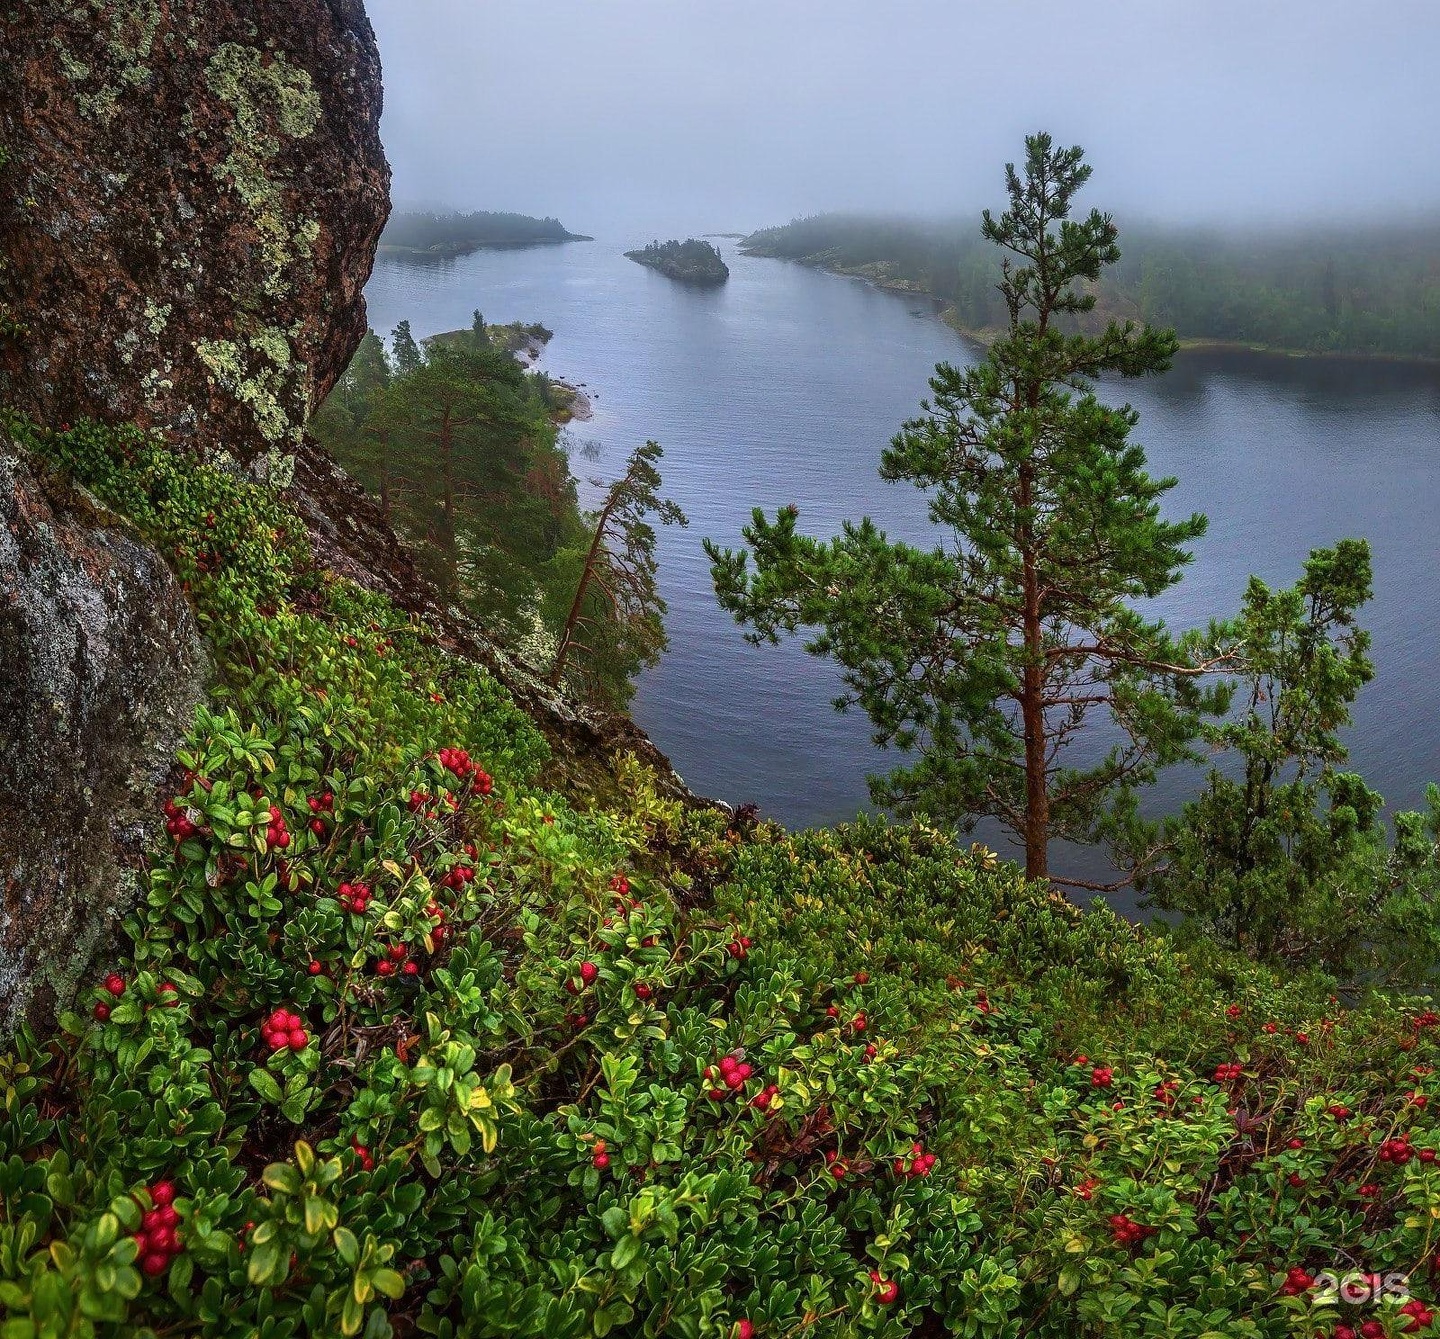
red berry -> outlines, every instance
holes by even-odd
[[[150,1189],[150,1194],[153,1204],[162,1207],[172,1205],[175,1195],[173,1184],[168,1181],[161,1181],[154,1184]]]
[[[118,997],[124,993],[126,986],[124,978],[117,974],[112,973],[104,979],[104,989],[113,996]]]
[[[165,1272],[169,1264],[169,1259],[166,1254],[159,1252],[151,1252],[144,1255],[141,1260],[141,1268],[144,1274],[150,1277],[155,1277]]]
[[[598,1152],[593,1155],[592,1162],[593,1166],[602,1170],[608,1167],[610,1159],[608,1154],[604,1152]]]
[[[323,965],[317,960],[312,960],[308,963],[307,970],[311,977],[320,975],[323,971]]]
[[[110,1013],[110,1008],[102,1002],[95,1004],[92,1012],[95,1019],[101,1022],[108,1020]]]
[[[419,970],[418,964],[412,960],[407,960],[403,965],[401,969],[403,974],[414,976],[418,974]]]
[[[734,1330],[734,1339],[753,1339],[755,1328],[752,1322],[747,1318],[742,1318],[736,1322]]]
[[[376,973],[382,976],[389,976],[393,974],[395,970],[394,963],[387,959],[383,959],[376,964]]]
[[[594,962],[588,960],[581,963],[579,971],[582,982],[587,986],[593,983],[598,974],[598,969]]]
[[[391,946],[388,952],[390,959],[397,962],[404,960],[407,955],[407,949],[405,945],[400,942]]]

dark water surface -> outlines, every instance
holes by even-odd
[[[968,362],[976,350],[936,318],[929,304],[779,261],[745,258],[721,241],[732,279],[721,290],[690,290],[622,257],[634,238],[518,251],[486,252],[424,268],[382,259],[367,290],[372,325],[383,333],[408,316],[417,336],[468,325],[474,307],[492,321],[541,321],[556,332],[542,366],[597,393],[595,419],[572,430],[600,447],[598,460],[575,457],[576,474],[611,475],[636,443],[653,437],[663,444],[666,490],[689,513],[690,529],[663,533],[660,568],[672,649],[640,683],[633,714],[695,790],[739,802],[751,800],[795,827],[842,821],[866,806],[866,771],[885,770],[861,716],[833,712],[838,676],[795,645],[756,649],[716,607],[700,538],[734,543],[752,507],[796,503],[804,530],[827,536],[845,519],[868,514],[898,537],[931,543],[919,493],[877,479],[878,453],[904,419],[915,414],[936,361]],[[1375,555],[1375,598],[1366,613],[1379,674],[1359,701],[1351,743],[1354,763],[1397,809],[1421,805],[1426,781],[1440,778],[1440,558],[1436,543],[1440,482],[1440,369],[1395,364],[1188,352],[1164,378],[1105,389],[1135,404],[1153,473],[1179,476],[1166,511],[1208,513],[1211,525],[1182,584],[1154,606],[1176,627],[1234,613],[1250,572],[1274,583],[1292,583],[1308,550],[1349,535],[1369,538]],[[1171,810],[1196,788],[1197,777],[1167,776],[1153,806]],[[1085,854],[1051,861],[1059,871],[1099,878],[1104,863]],[[1004,852],[1002,835],[981,833]]]

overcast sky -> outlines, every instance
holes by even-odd
[[[395,175],[395,200],[557,215],[577,232],[746,230],[829,208],[857,208],[928,214],[967,212],[997,199],[1004,160],[1016,158],[1025,132],[1039,128],[1085,148],[1096,172],[1086,201],[1121,215],[1210,220],[1295,216],[1343,217],[1398,207],[1410,212],[1440,207],[1440,0],[807,0],[367,0],[386,70],[384,137]]]

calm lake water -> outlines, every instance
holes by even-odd
[[[914,490],[877,479],[877,455],[903,420],[915,414],[935,362],[966,363],[977,351],[936,317],[930,304],[780,261],[746,258],[721,240],[732,278],[721,290],[688,290],[620,255],[644,239],[617,238],[557,247],[479,254],[425,268],[381,259],[368,288],[371,324],[383,333],[408,317],[417,336],[466,325],[477,306],[491,321],[540,320],[556,332],[542,366],[595,394],[595,418],[572,431],[600,452],[593,462],[576,453],[576,474],[610,476],[635,444],[652,437],[663,445],[666,489],[688,512],[691,527],[662,534],[661,572],[672,649],[639,685],[633,714],[695,790],[739,803],[749,800],[793,827],[841,822],[866,807],[865,774],[886,768],[861,716],[835,713],[836,673],[794,645],[753,649],[715,603],[700,538],[734,543],[753,506],[798,505],[802,529],[821,536],[866,513],[898,537],[929,544],[922,499]],[[1440,370],[1423,366],[1186,352],[1165,378],[1105,388],[1136,406],[1153,473],[1179,476],[1166,511],[1207,513],[1211,523],[1183,583],[1153,607],[1175,626],[1189,626],[1234,612],[1250,572],[1274,583],[1292,583],[1308,550],[1346,536],[1366,536],[1375,550],[1375,598],[1366,612],[1379,673],[1358,704],[1350,740],[1354,763],[1397,809],[1422,805],[1426,781],[1440,778],[1440,559],[1435,540],[1440,487]],[[1197,787],[1190,771],[1165,778],[1153,806],[1173,810]],[[1084,851],[1051,858],[1057,872],[1100,878],[1104,862]],[[1003,834],[986,828],[979,835],[1008,854]]]

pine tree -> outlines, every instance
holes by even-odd
[[[659,496],[661,477],[656,464],[663,454],[660,444],[650,440],[631,454],[624,475],[612,484],[596,517],[591,541],[581,562],[570,605],[561,628],[550,672],[551,683],[561,684],[575,659],[574,673],[590,698],[620,709],[628,699],[635,672],[656,662],[666,646],[663,618],[667,607],[657,588],[656,535],[650,517],[665,525],[689,523],[679,505]]]
[[[400,376],[406,376],[418,370],[423,363],[421,352],[412,334],[409,319],[400,321],[392,334],[392,348],[395,367]]]
[[[1070,217],[1073,198],[1091,174],[1078,148],[1056,149],[1044,134],[1027,138],[1023,176],[1007,164],[1008,207],[998,218],[985,211],[981,233],[1006,252],[1000,285],[1009,325],[974,368],[938,365],[921,416],[905,424],[882,457],[882,478],[912,483],[929,494],[929,517],[942,534],[933,550],[891,541],[867,518],[828,542],[802,536],[792,506],[769,522],[758,509],[744,534],[749,550],[723,551],[707,543],[718,598],[758,643],[809,628],[808,650],[840,664],[846,689],[837,707],[860,706],[871,719],[874,741],[906,751],[906,764],[870,783],[876,802],[967,827],[982,815],[996,818],[1020,840],[1029,877],[1048,877],[1051,840],[1111,841],[1140,863],[1150,832],[1136,816],[1136,792],[1162,766],[1188,755],[1203,712],[1223,705],[1224,688],[1202,690],[1193,639],[1178,639],[1133,607],[1176,583],[1206,519],[1162,520],[1159,501],[1176,481],[1149,477],[1143,449],[1129,440],[1138,414],[1100,403],[1090,385],[1101,373],[1137,377],[1165,371],[1177,347],[1172,333],[1113,322],[1096,337],[1077,333],[1074,318],[1094,307],[1088,287],[1120,256],[1110,216]],[[1070,765],[1067,748],[1096,711],[1108,716],[1112,744],[1105,756]]]

